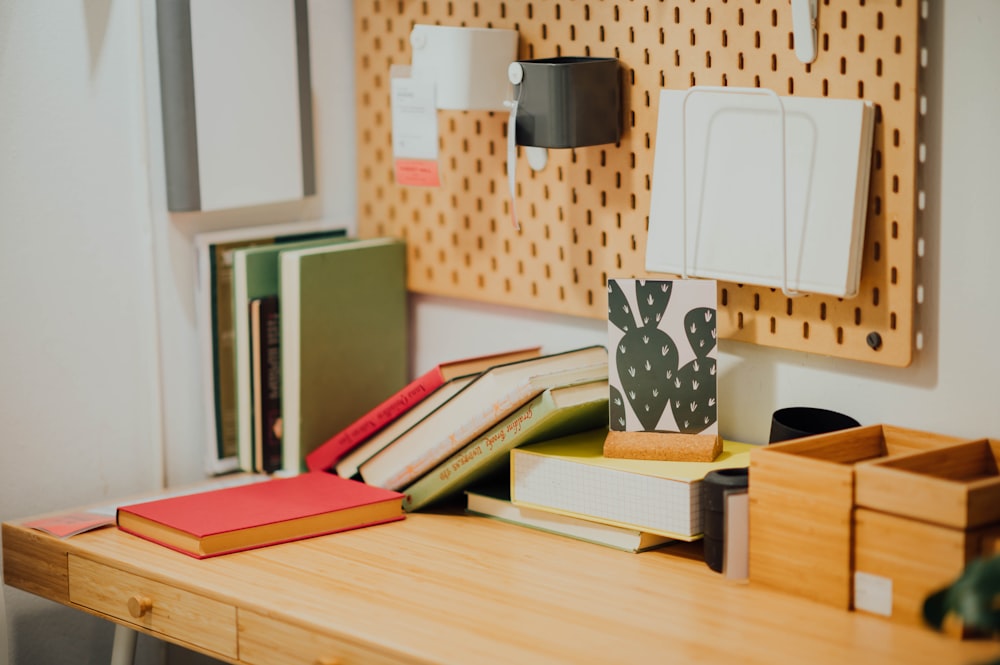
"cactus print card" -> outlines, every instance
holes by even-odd
[[[717,347],[717,289],[715,280],[664,280],[608,279],[610,429],[618,431],[651,431],[693,434],[718,434]]]

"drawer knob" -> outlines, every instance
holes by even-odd
[[[127,602],[129,613],[135,618],[140,618],[144,616],[152,610],[153,602],[149,597],[136,594],[130,598]]]

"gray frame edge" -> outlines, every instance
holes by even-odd
[[[190,0],[156,0],[156,13],[158,50],[167,196],[167,206],[169,211],[192,211],[201,209],[193,65]]]
[[[302,164],[302,174],[303,196],[316,195],[316,175],[311,80],[310,42],[309,33],[307,0],[295,0],[295,14],[300,124],[300,133]]]

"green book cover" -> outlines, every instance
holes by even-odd
[[[252,404],[250,324],[249,308],[252,300],[279,294],[278,256],[284,250],[321,247],[352,241],[342,236],[338,236],[291,243],[277,243],[234,250],[232,254],[232,293],[231,308],[233,339],[233,372],[234,382],[237,456],[240,468],[249,472],[253,472],[253,413]]]
[[[281,386],[283,439],[282,472],[297,473],[304,469],[304,459],[308,453],[403,387],[408,379],[408,316],[404,242],[389,237],[312,248],[281,251],[279,262],[279,299],[281,311]]]
[[[722,453],[712,462],[688,462],[611,458],[602,455],[608,429],[593,430],[518,448],[511,453],[512,501],[518,505],[540,508],[566,515],[586,518],[684,540],[698,539],[702,532],[701,481],[708,472],[717,469],[747,467],[753,445],[724,440]]]
[[[515,447],[606,425],[608,420],[608,384],[607,379],[547,389],[431,470],[404,490],[404,511],[413,511],[460,491],[475,481],[508,462],[509,452]]]

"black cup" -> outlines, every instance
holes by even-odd
[[[808,436],[836,431],[860,426],[860,423],[853,418],[838,412],[820,408],[808,407],[787,407],[777,410],[773,413],[769,439],[769,443],[773,443]]]
[[[718,572],[723,572],[725,541],[724,533],[726,492],[748,488],[749,481],[748,468],[739,468],[715,470],[708,473],[703,480],[702,504],[704,552],[706,563],[711,570]]]

